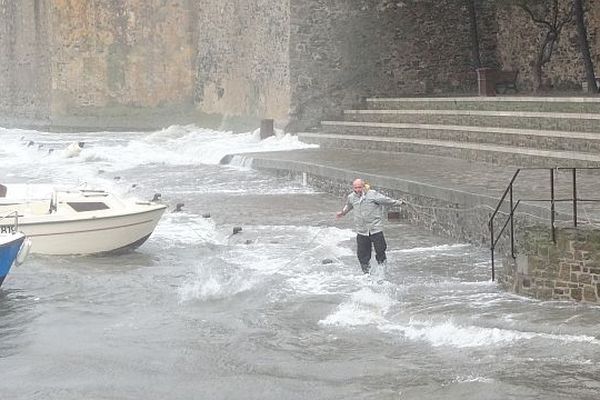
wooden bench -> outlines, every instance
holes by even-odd
[[[517,79],[519,71],[495,70],[493,76],[494,82],[494,86],[497,93],[501,94],[505,93],[509,90],[513,90],[516,94],[518,91],[516,84]]]

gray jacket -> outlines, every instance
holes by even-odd
[[[372,189],[369,190],[360,197],[354,192],[349,194],[344,209],[344,214],[354,209],[354,220],[356,233],[362,235],[367,235],[377,233],[383,231],[383,223],[382,221],[384,206],[398,206],[402,204],[401,201],[392,199]]]

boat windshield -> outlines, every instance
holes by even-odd
[[[68,205],[76,211],[80,212],[102,210],[110,209],[109,208],[105,203],[101,202],[67,202]]]

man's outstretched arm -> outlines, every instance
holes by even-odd
[[[341,211],[337,212],[336,214],[336,218],[340,218],[344,216],[350,211],[351,211],[353,207],[350,203],[346,203]]]

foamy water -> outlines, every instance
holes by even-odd
[[[192,126],[175,126],[155,132],[83,133],[66,134],[0,129],[0,171],[6,183],[21,184],[22,196],[32,196],[30,183],[46,184],[48,188],[78,185],[98,186],[128,196],[146,199],[159,191],[168,209],[150,239],[134,253],[118,257],[33,257],[10,275],[0,291],[0,365],[3,371],[3,398],[18,399],[49,398],[71,399],[92,398],[258,398],[262,399],[347,398],[482,399],[561,398],[596,399],[600,341],[597,331],[598,307],[557,302],[540,302],[501,291],[489,278],[490,267],[487,250],[441,238],[407,225],[390,222],[385,230],[389,248],[387,264],[369,276],[362,275],[355,256],[355,239],[350,218],[335,219],[342,200],[294,182],[253,170],[247,153],[308,147],[293,136],[280,134],[260,142],[257,131],[238,134],[208,130]],[[63,151],[72,141],[86,142],[79,156],[68,158]],[[227,167],[219,164],[224,155],[241,153]],[[173,212],[177,203],[185,204],[180,212]]]

